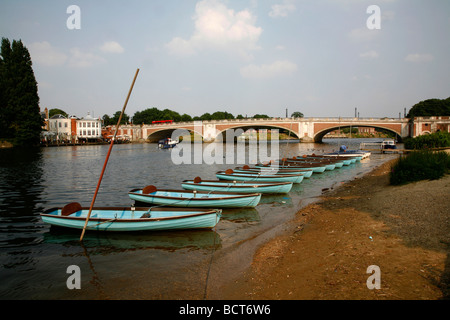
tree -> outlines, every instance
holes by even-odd
[[[148,108],[142,111],[138,111],[134,114],[133,119],[133,123],[138,124],[143,124],[141,123],[147,124],[151,124],[153,120],[154,121],[158,120],[162,120],[162,112],[158,109],[154,107],[152,108]]]
[[[111,119],[109,115],[105,114],[105,116],[104,114],[102,118],[103,122],[103,126],[107,126],[112,124],[112,123]]]
[[[121,116],[121,111],[117,111],[110,120],[111,121],[111,125],[117,125],[117,123],[119,120],[120,114]],[[120,122],[121,125],[126,124],[129,122],[129,116],[125,113],[124,113]]]
[[[303,113],[302,113],[298,111],[294,112],[293,112],[291,116],[291,118],[302,118],[304,117]]]
[[[67,119],[68,115],[68,114],[64,111],[60,109],[56,108],[53,108],[49,110],[49,118],[50,118],[55,115],[60,114],[66,117]]]
[[[256,114],[252,117],[255,118],[269,118],[269,116],[262,114]]]
[[[450,116],[450,97],[446,99],[430,99],[422,101],[414,105],[409,111],[407,115],[407,118],[419,117],[424,116]]]
[[[204,113],[202,116],[201,115],[199,120],[205,121],[209,121],[212,120],[212,115],[209,113]]]
[[[21,40],[17,41],[13,40],[12,44],[8,39],[2,38],[0,58],[0,137],[12,140],[14,145],[21,146],[38,145],[42,128],[43,122],[39,112],[39,100],[37,84],[32,67],[31,57],[28,50],[23,44]]]
[[[234,116],[232,114],[225,111],[224,112],[220,111],[216,111],[218,112],[214,112],[211,116],[212,120],[219,120],[230,119],[234,119]]]
[[[192,121],[193,121],[192,117],[191,116],[187,114],[183,114],[181,117],[181,121],[187,122]]]

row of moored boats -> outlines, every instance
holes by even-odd
[[[251,167],[247,165],[217,172],[216,176],[217,180],[204,180],[199,177],[191,180],[186,180],[181,183],[182,190],[159,189],[152,185],[141,189],[134,189],[128,192],[129,198],[135,201],[135,205],[130,207],[99,207],[89,208],[83,207],[78,203],[71,203],[62,208],[53,208],[45,211],[41,216],[44,222],[54,226],[81,229],[104,231],[134,231],[212,228],[216,226],[220,219],[223,208],[235,208],[256,207],[260,201],[263,194],[281,194],[288,193],[292,187],[315,174],[350,165],[370,155],[369,153],[348,153],[346,154],[305,155],[300,157],[286,158],[264,164],[258,164]]]

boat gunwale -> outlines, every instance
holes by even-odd
[[[203,182],[211,182],[221,184],[225,184],[227,185],[232,184],[231,187],[236,188],[246,188],[254,186],[254,188],[264,187],[281,186],[290,184],[294,184],[291,182],[275,182],[261,181],[255,182],[249,181],[236,181],[236,183],[243,184],[248,184],[246,185],[233,185],[233,182],[228,182],[231,180],[203,180],[199,183],[192,182],[194,181],[192,180],[185,180],[181,182],[184,184],[194,185],[211,186],[219,186],[220,188],[220,185],[208,184],[203,184]]]
[[[250,177],[261,177],[261,176],[265,178],[272,178],[276,179],[277,178],[292,177],[296,177],[303,176],[303,174],[299,173],[301,174],[286,174],[272,175],[260,174],[256,174],[253,176]],[[216,175],[234,176],[243,177],[247,177],[249,176],[244,174],[246,173],[242,173],[242,174],[234,172],[230,174],[225,173],[225,171],[220,171],[215,173],[217,174]],[[249,174],[252,174],[252,172],[249,172]]]
[[[280,166],[276,167],[267,166],[264,166],[260,167],[251,167],[248,169],[244,169],[241,167],[236,167],[235,170],[244,171],[262,171],[261,169],[269,168],[271,171],[275,171],[279,172],[284,170],[284,172],[295,171],[306,171],[304,172],[312,171],[312,169],[295,169],[295,168],[291,170],[292,169],[288,169],[288,167],[284,167]],[[276,169],[277,168],[279,169]]]
[[[156,217],[128,219],[114,218],[105,218],[91,217],[88,221],[102,222],[109,221],[113,222],[134,223],[171,220],[188,218],[195,217],[212,214],[221,216],[222,212],[222,209],[216,209],[202,210],[205,212],[197,212],[203,209],[187,208],[153,208],[151,207],[147,208],[141,207],[143,208],[135,208],[135,212],[150,213],[153,211],[189,211],[196,212],[190,214],[178,216],[162,217]],[[57,211],[63,209],[58,207],[54,207],[46,210],[39,215],[42,217],[47,217],[60,219],[75,220],[86,220],[86,217],[65,216],[50,214],[47,212]],[[122,210],[131,211],[131,209],[120,207],[97,207],[92,209],[93,211],[100,210]],[[89,207],[82,207],[81,210],[89,210]],[[79,210],[75,212],[79,212]]]
[[[243,198],[248,198],[261,196],[263,194],[257,192],[248,194],[244,194],[235,192],[231,192],[209,191],[195,191],[198,194],[222,194],[226,193],[226,195],[233,195],[230,197],[204,198],[199,198],[195,197],[189,198],[188,197],[184,198],[170,196],[154,195],[152,193],[148,194],[137,193],[133,191],[143,190],[141,189],[133,189],[127,193],[138,196],[149,197],[168,199],[176,199],[180,201],[191,200],[213,201],[216,200],[229,200]],[[158,190],[155,192],[162,191],[166,192],[189,193],[194,193],[192,190],[175,190],[165,189],[163,190]]]

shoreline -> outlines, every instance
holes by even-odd
[[[416,182],[401,186],[389,186],[389,173],[392,160],[379,166],[368,173],[322,195],[319,200],[301,209],[292,220],[287,223],[283,232],[261,245],[253,256],[251,266],[233,282],[223,285],[217,293],[218,299],[231,300],[436,300],[449,298],[450,265],[449,260],[450,233],[449,228],[450,205],[447,200],[450,187],[450,175],[437,180]],[[367,272],[368,266],[380,266],[381,288],[369,290],[366,282],[371,275]]]

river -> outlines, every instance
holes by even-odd
[[[359,177],[385,161],[392,159],[395,155],[372,154],[370,158],[349,166],[315,175],[297,185],[286,195],[263,195],[261,202],[255,209],[224,209],[222,218],[214,230],[202,231],[198,230],[150,233],[98,233],[87,231],[83,241],[79,241],[81,231],[54,229],[43,223],[39,215],[43,210],[76,201],[87,207],[91,203],[109,147],[108,145],[39,148],[35,149],[0,149],[0,299],[24,300],[43,299],[214,299],[221,283],[232,280],[247,268],[258,245],[282,230],[282,226],[302,207],[320,196],[323,188],[333,188],[349,180]],[[203,179],[215,179],[215,172],[242,165],[225,163],[199,164],[174,164],[172,153],[178,149],[160,151],[155,144],[119,144],[113,148],[95,205],[100,206],[129,206],[132,202],[126,193],[131,189],[152,184],[160,188],[180,189],[181,181],[199,176]],[[362,139],[325,139],[323,144],[288,142],[281,142],[279,146],[280,157],[332,151],[344,143],[351,149],[358,148],[360,142],[374,140]],[[81,289],[68,289],[67,282],[69,277],[68,266],[79,266],[81,273]],[[212,146],[205,143],[203,151]],[[222,157],[229,155],[229,150]]]

